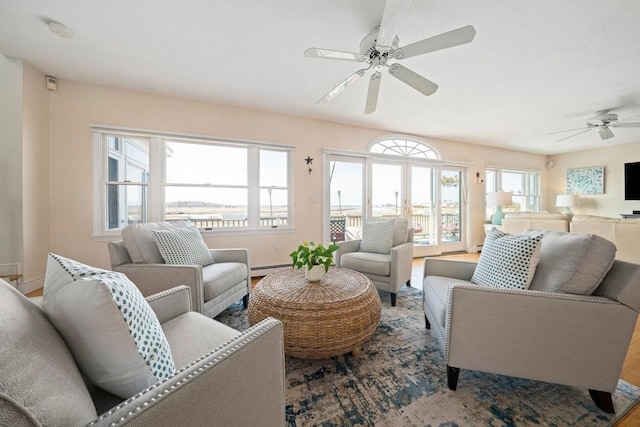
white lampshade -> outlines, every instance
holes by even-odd
[[[576,207],[580,206],[580,199],[578,195],[572,194],[570,195],[558,195],[556,198],[556,207]]]
[[[512,204],[512,192],[492,192],[488,193],[487,200],[487,204],[490,206],[508,206]]]

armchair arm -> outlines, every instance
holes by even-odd
[[[276,319],[268,318],[252,327],[234,339],[219,347],[179,371],[170,378],[151,387],[127,400],[96,419],[89,425],[100,426],[113,426],[200,425],[212,425],[281,426],[285,424],[285,380],[283,330],[282,324]]]
[[[413,243],[412,242],[406,242],[392,248],[390,252],[390,256],[391,260],[390,265],[390,273],[391,283],[399,284],[401,285],[411,280],[413,252]]]
[[[243,263],[249,266],[249,254],[248,249],[242,248],[232,248],[230,249],[210,249],[210,253],[212,254],[213,258],[217,263],[226,262],[236,262]]]
[[[146,298],[146,300],[152,308],[161,324],[167,321],[177,317],[182,314],[192,311],[192,303],[190,288],[186,286],[180,286],[152,295]]]
[[[435,258],[426,257],[424,260],[423,271],[423,277],[430,276],[438,276],[449,277],[454,279],[470,281],[478,262]]]
[[[334,257],[335,261],[335,265],[339,267],[341,265],[340,261],[343,254],[351,252],[355,252],[359,251],[360,247],[361,239],[356,240],[348,240],[340,242],[336,242],[339,248],[335,253]]]
[[[192,309],[200,313],[204,313],[202,274],[202,267],[198,265],[180,265],[158,264],[124,264],[116,267],[114,271],[123,273],[133,282],[134,282],[144,296],[152,295],[175,287],[181,285],[186,285],[191,289]]]
[[[615,389],[638,314],[630,308],[606,298],[524,290],[496,289],[470,285],[453,285],[449,291],[450,304],[446,320],[447,362],[449,366],[502,374],[611,392]]]

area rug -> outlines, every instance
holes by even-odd
[[[635,404],[640,401],[640,388],[620,380],[613,398],[616,415],[606,414],[594,405],[587,391],[571,387],[465,370],[461,370],[457,391],[449,391],[446,382],[445,363],[439,346],[424,325],[424,317],[421,306],[421,292],[414,288],[406,288],[398,294],[396,307],[390,307],[388,294],[382,295],[383,306],[381,321],[373,337],[364,345],[362,354],[357,358],[347,355],[319,360],[304,360],[291,357],[286,357],[286,419],[289,426],[437,426],[444,427],[467,426],[610,426]],[[240,331],[249,327],[246,311],[237,303],[215,318]]]

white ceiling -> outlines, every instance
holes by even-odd
[[[0,54],[24,59],[48,75],[62,79],[123,88],[377,128],[392,132],[509,148],[529,152],[552,154],[640,141],[640,128],[613,129],[616,138],[602,142],[595,130],[562,142],[554,141],[571,133],[547,136],[548,132],[580,128],[597,111],[612,108],[622,122],[640,122],[640,0],[524,0],[412,1],[397,33],[401,46],[469,24],[478,31],[472,43],[403,60],[402,64],[440,85],[438,91],[428,98],[384,72],[376,113],[364,115],[368,78],[361,79],[328,104],[316,105],[318,99],[362,65],[354,62],[306,58],[302,54],[308,46],[357,52],[362,38],[381,21],[385,0],[248,0],[170,1],[0,0]],[[73,39],[63,39],[50,32],[46,23],[53,19],[73,29]]]

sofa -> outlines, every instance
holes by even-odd
[[[502,222],[502,230],[507,233],[512,234],[518,234],[530,229],[538,229],[560,231],[569,231],[569,225],[570,217],[558,213],[536,212],[508,212]]]
[[[5,281],[0,280],[0,424],[15,426],[74,426],[78,425],[109,426],[245,425],[282,426],[285,421],[285,379],[282,323],[270,317],[242,333],[191,310],[190,289],[183,285],[149,297],[147,300],[161,324],[171,348],[176,367],[173,375],[127,398],[118,397],[95,386],[80,370],[68,344],[39,305],[24,296]]]
[[[194,310],[213,318],[232,304],[241,299],[246,309],[250,292],[250,266],[248,249],[242,248],[208,249],[196,228],[183,221],[132,224],[122,229],[122,240],[107,243],[112,270],[123,273],[134,282],[145,296],[157,293],[180,284],[191,287],[192,303]],[[165,262],[166,253],[160,251],[153,234],[160,232],[165,233],[182,231],[193,233],[193,238],[187,242],[205,250],[211,261],[207,263],[184,262],[180,256],[176,262]],[[190,247],[182,250],[194,250]]]
[[[494,228],[487,236],[479,262],[469,262],[425,257],[423,273],[423,306],[426,325],[444,352],[449,389],[456,390],[461,368],[561,384],[588,389],[595,403],[606,412],[614,412],[611,393],[615,390],[640,308],[640,265],[614,259],[615,245],[599,236],[537,230],[529,231],[523,235],[508,235]],[[524,262],[525,257],[510,258],[517,243],[524,248],[520,254],[527,254],[528,261]],[[514,281],[509,276],[518,273],[518,280]]]
[[[598,235],[614,243],[617,249],[616,255],[616,259],[629,262],[640,264],[640,218],[615,218],[587,215],[575,215],[570,224],[570,231],[573,233],[590,233]]]

